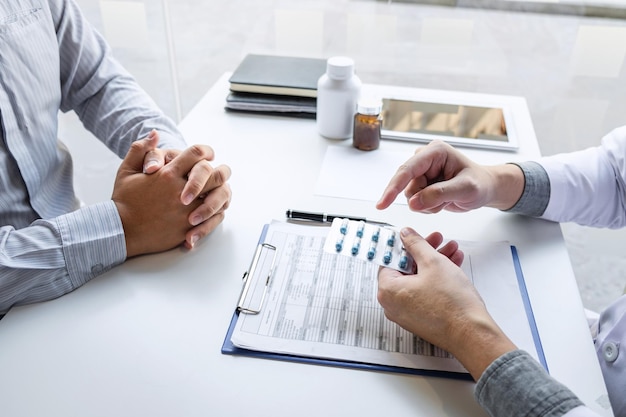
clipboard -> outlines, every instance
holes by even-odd
[[[431,376],[473,381],[470,374],[466,373],[437,370],[409,368],[339,359],[320,358],[254,350],[239,347],[234,345],[231,340],[234,329],[241,314],[257,314],[262,310],[267,289],[270,283],[274,270],[277,248],[265,242],[267,231],[270,224],[266,224],[263,228],[257,247],[249,268],[244,274],[241,294],[227,330],[221,350],[221,354],[276,360],[306,364],[321,365],[364,370],[426,376]],[[517,250],[514,246],[510,246],[518,284],[532,336],[537,352],[538,360],[545,370],[549,372],[540,339],[518,256]],[[261,291],[262,295],[255,298],[250,292],[255,282],[257,286],[257,293]]]

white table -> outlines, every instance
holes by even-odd
[[[443,213],[435,215],[412,214],[400,203],[381,213],[374,209],[374,202],[325,197],[313,192],[327,145],[351,146],[349,142],[332,142],[319,137],[313,120],[224,113],[223,106],[228,87],[226,74],[203,98],[180,126],[189,141],[213,145],[219,161],[232,167],[233,200],[224,223],[190,253],[182,249],[133,259],[68,295],[52,301],[13,309],[0,323],[0,414],[4,416],[289,416],[480,416],[485,414],[473,399],[473,383],[448,379],[373,372],[223,355],[219,352],[241,288],[241,276],[249,264],[264,222],[283,218],[286,208],[362,215],[401,225],[411,225],[424,234],[437,229],[450,238],[473,240],[508,240],[517,247],[550,372],[601,414],[612,415],[600,405],[607,403],[606,391],[588,331],[581,302],[558,224],[482,209],[466,214]],[[496,162],[537,158],[539,151],[524,99],[515,103],[515,125],[522,142],[518,153],[467,150],[474,159]],[[417,144],[384,141],[381,148],[405,151],[409,158]]]

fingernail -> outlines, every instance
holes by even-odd
[[[410,236],[413,232],[412,229],[405,227],[401,229],[401,236],[406,237]]]
[[[192,234],[191,241],[191,246],[193,247],[198,240],[199,240],[199,236],[194,234],[193,236]]]
[[[149,139],[154,139],[152,138],[156,137],[156,130],[152,129],[154,130],[151,130],[148,136]]]
[[[189,193],[185,195],[183,199],[183,203],[184,205],[188,205],[192,202],[194,198],[193,194]]]
[[[145,173],[151,168],[158,165],[158,162],[154,160],[149,160],[144,166],[144,173]]]
[[[201,223],[202,221],[202,217],[200,215],[196,215],[192,217],[191,221],[191,225],[194,226],[195,226]]]

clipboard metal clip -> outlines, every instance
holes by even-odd
[[[273,272],[275,267],[276,257],[276,247],[266,243],[262,243],[257,246],[256,251],[249,269],[243,276],[244,283],[237,307],[237,311],[246,314],[257,314],[261,312]],[[263,292],[257,307],[251,307],[252,300],[248,301],[248,293],[254,298],[257,288],[263,284]],[[265,284],[257,283],[250,293],[252,284],[257,282],[257,275],[259,279],[265,278]],[[271,256],[267,253],[271,251]]]

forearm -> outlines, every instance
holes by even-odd
[[[60,63],[60,76],[62,99],[60,106],[62,111],[74,110],[85,126],[90,131],[120,157],[125,156],[131,143],[136,140],[147,136],[152,129],[158,130],[161,135],[160,147],[184,149],[187,145],[172,120],[166,116],[126,70],[113,58],[105,41],[84,18],[74,2],[67,0],[50,0],[50,7],[56,30],[59,45]]]
[[[626,126],[612,131],[603,138],[601,146],[580,151],[543,158],[539,161],[547,172],[551,186],[551,197],[543,217],[550,220],[562,222],[575,222],[584,226],[617,228],[626,226]]]
[[[150,99],[129,76],[121,73],[108,81],[107,86],[85,100],[75,105],[74,109],[85,126],[90,131],[122,159],[125,155],[133,141],[147,137],[151,130],[157,130],[160,136],[159,147],[173,149],[185,149],[187,145],[172,120],[165,116]]]
[[[549,376],[541,366],[526,352],[516,350],[503,355],[493,362],[478,380],[475,392],[476,399],[489,413],[493,417],[555,417],[575,415],[580,416],[598,416],[592,411],[583,407],[583,403],[566,387]]]
[[[585,226],[616,228],[626,226],[626,150],[626,126],[614,130],[604,137],[601,146],[574,152],[545,157],[535,162],[525,162],[517,164],[523,171],[525,183],[523,192],[519,201],[508,211],[560,222],[575,222]]]
[[[475,314],[468,313],[460,320],[455,319],[455,321],[450,327],[450,345],[443,348],[450,352],[470,373],[475,380],[479,379],[489,365],[499,357],[506,353],[517,349],[516,347],[491,318],[491,317],[483,313]]]
[[[185,149],[187,145],[177,128],[171,119],[165,116],[149,96],[145,93],[128,73],[116,63],[103,63],[97,72],[97,76],[91,79],[90,83],[99,84],[93,87],[98,91],[85,98],[77,98],[73,108],[87,129],[103,142],[110,149],[122,158],[127,154],[130,145],[133,141],[147,137],[151,130],[157,130],[159,134],[159,148]]]
[[[11,306],[43,301],[55,298],[72,291],[90,280],[125,260],[126,250],[121,222],[113,203],[109,201],[82,209],[50,220],[38,220],[28,227],[16,230],[9,226],[0,227],[0,312],[8,310]]]
[[[455,321],[452,331],[451,344],[447,348],[465,367],[477,382],[475,395],[479,403],[494,417],[570,417],[597,416],[592,411],[584,407],[582,402],[567,388],[549,376],[545,370],[527,353],[518,349],[488,316],[467,314],[465,317],[466,323]]]

